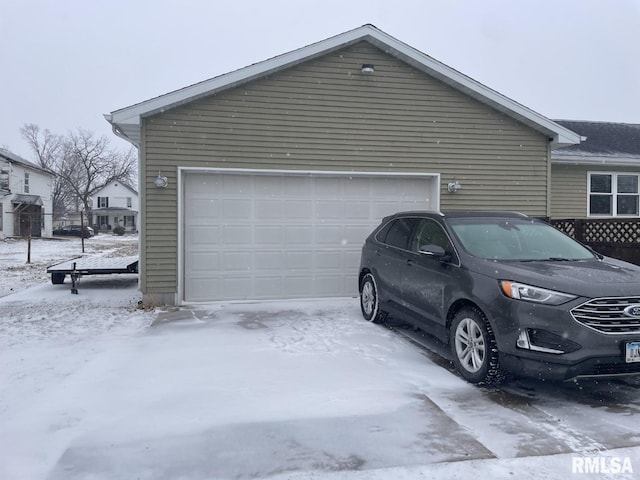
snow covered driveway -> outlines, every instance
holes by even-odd
[[[246,303],[219,303],[150,312],[136,309],[139,294],[132,276],[84,277],[78,295],[69,294],[69,285],[52,285],[45,280],[0,299],[0,478],[12,479],[309,479],[510,478],[563,479],[575,471],[575,459],[582,456],[625,460],[634,472],[608,473],[595,478],[637,478],[640,466],[640,382],[636,379],[546,385],[540,382],[518,381],[497,389],[476,388],[458,378],[445,362],[428,350],[438,345],[422,340],[428,348],[420,347],[398,332],[362,321],[356,299]]]

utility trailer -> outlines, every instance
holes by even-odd
[[[72,287],[71,292],[77,294],[77,283],[81,276],[89,275],[93,275],[138,273],[138,256],[128,256],[126,257],[98,258],[94,257],[79,257],[61,262],[52,266],[48,267],[47,272],[51,274],[51,282],[54,284],[63,284],[65,279],[66,275],[70,275],[72,282]]]

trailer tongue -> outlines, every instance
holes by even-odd
[[[80,257],[68,260],[48,267],[47,272],[51,274],[51,280],[53,284],[63,284],[65,279],[66,275],[70,275],[72,282],[72,286],[71,293],[78,294],[77,283],[82,276],[89,275],[120,274],[138,274],[138,256],[129,256],[127,257],[97,258],[95,257]]]

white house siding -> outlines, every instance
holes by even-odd
[[[93,223],[96,224],[98,215],[109,217],[108,224],[112,228],[116,227],[116,223],[124,227],[124,215],[134,216],[134,222],[137,224],[133,226],[127,226],[125,230],[137,230],[139,206],[139,198],[137,193],[127,186],[118,181],[114,181],[107,185],[94,195],[91,198],[92,207]],[[108,197],[108,207],[112,210],[100,211],[98,197]],[[118,222],[114,222],[114,215],[118,217]],[[113,209],[122,209],[122,211],[114,212]],[[132,203],[128,206],[128,198]]]
[[[41,236],[51,236],[53,228],[53,201],[52,197],[53,185],[53,179],[51,175],[48,175],[36,169],[32,169],[17,163],[6,162],[3,168],[7,168],[6,164],[9,163],[9,185],[11,194],[2,198],[2,203],[3,213],[2,217],[3,223],[2,235],[7,236],[19,235],[19,232],[14,231],[14,205],[12,201],[17,194],[39,195],[43,203],[42,207],[43,221],[41,232]],[[25,173],[29,173],[29,184],[27,189],[25,185]]]

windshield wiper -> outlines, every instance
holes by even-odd
[[[564,262],[577,261],[576,259],[572,259],[561,257],[546,257],[548,258],[531,259],[521,260],[521,262],[549,262],[553,261],[560,262]]]

